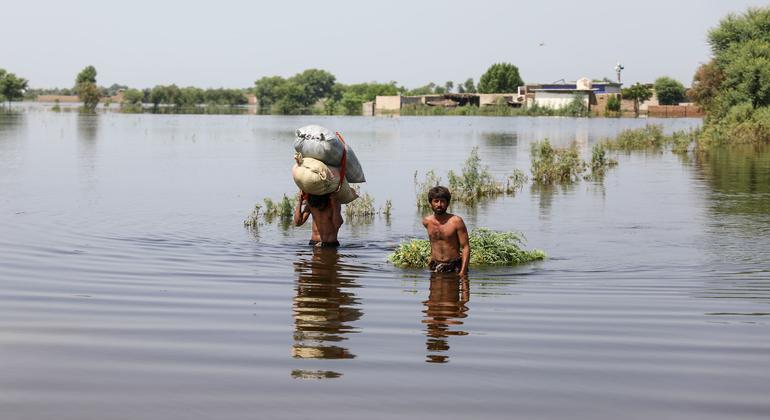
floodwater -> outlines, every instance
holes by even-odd
[[[385,258],[402,239],[425,236],[414,199],[414,172],[460,170],[472,147],[500,180],[517,168],[528,170],[530,143],[545,138],[563,146],[573,141],[587,154],[592,144],[625,128],[659,122],[667,132],[700,126],[700,120],[439,117],[405,118],[142,115],[57,113],[32,108],[0,117],[0,416],[3,420],[254,419],[514,418],[529,419],[767,419],[770,410],[770,155],[765,149],[679,157],[668,152],[623,154],[602,182],[587,181],[552,189],[525,188],[515,196],[486,201],[474,208],[453,207],[469,226],[522,231],[529,247],[545,250],[548,260],[512,268],[473,268],[467,283],[454,278],[433,278],[425,271],[394,268]],[[345,221],[338,250],[315,251],[306,246],[310,231],[273,220],[249,231],[242,223],[256,203],[296,191],[291,176],[293,129],[312,122],[342,131],[362,162],[369,182],[361,187],[381,205],[392,199],[392,216]]]

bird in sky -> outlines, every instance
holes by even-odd
[[[541,47],[545,46],[545,42],[540,42],[539,45]]]

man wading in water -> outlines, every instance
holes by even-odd
[[[304,194],[301,190],[297,196],[297,202],[294,212],[294,222],[295,226],[300,226],[304,224],[310,215],[312,215],[312,232],[309,245],[319,247],[337,247],[340,245],[337,238],[338,232],[343,223],[341,212],[341,205],[332,194],[318,195]]]
[[[430,189],[428,193],[428,200],[434,214],[423,219],[423,224],[427,230],[431,246],[431,260],[429,264],[430,270],[434,272],[456,272],[463,276],[467,275],[470,256],[470,247],[467,229],[462,218],[446,212],[451,199],[451,194],[447,188],[442,186],[437,186]]]

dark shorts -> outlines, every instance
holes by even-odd
[[[428,266],[431,271],[440,273],[457,272],[459,273],[462,267],[462,261],[461,257],[447,262],[440,262],[433,260],[430,261]]]
[[[311,239],[308,244],[311,246],[323,248],[335,248],[340,246],[340,245],[339,241],[327,242],[318,241],[314,240]]]

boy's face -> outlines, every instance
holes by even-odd
[[[443,198],[433,198],[430,202],[431,208],[436,215],[441,215],[445,214],[447,210],[448,204],[447,200]]]

